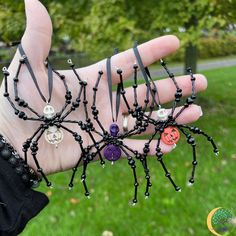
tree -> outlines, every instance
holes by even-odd
[[[215,29],[222,29],[228,32],[233,27],[236,20],[236,0],[191,0],[173,1],[175,0],[164,1],[146,0],[146,2],[134,0],[70,0],[66,1],[58,0],[42,0],[52,16],[54,27],[54,49],[58,50],[62,48],[73,49],[80,52],[87,52],[95,60],[112,54],[113,48],[118,47],[122,50],[131,47],[134,41],[142,42],[154,37],[160,36],[164,34],[175,34],[181,39],[182,47],[185,47],[185,66],[192,66],[196,71],[197,54],[199,43],[199,38]],[[24,24],[24,10],[23,2],[4,0],[0,0],[0,6],[3,10],[0,14],[0,40],[5,42],[18,40],[23,32]]]
[[[168,2],[161,1],[160,0],[156,6],[157,15],[151,26],[151,30],[166,31],[178,35],[182,43],[185,47],[185,67],[191,66],[195,72],[196,71],[197,51],[199,43],[199,39],[204,33],[209,32],[215,28],[218,29],[226,29],[230,23],[235,22],[236,16],[236,10],[235,1],[227,0],[223,1],[219,0],[183,0],[177,2],[173,0],[169,0]]]

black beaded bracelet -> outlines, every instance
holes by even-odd
[[[24,161],[12,146],[8,143],[4,137],[0,134],[0,158],[4,159],[4,160],[8,161],[8,162],[14,170],[19,176],[24,184],[28,186],[33,188],[37,188],[38,187],[41,180],[37,175],[33,169],[27,165]]]

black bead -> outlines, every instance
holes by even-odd
[[[137,203],[137,199],[133,199],[133,203]]]
[[[190,144],[194,144],[195,142],[194,138],[193,137],[189,137],[191,138],[188,138],[187,142]]]
[[[21,177],[22,180],[24,180],[22,181],[26,183],[29,182],[30,178],[29,178],[28,174],[23,174]]]
[[[176,186],[175,189],[176,191],[180,191],[182,189],[180,187]]]
[[[145,176],[146,179],[150,179],[150,176],[148,175]]]
[[[135,163],[136,162],[132,159],[130,160],[129,161],[129,165],[134,165]]]
[[[151,150],[147,147],[145,147],[144,149],[143,147],[143,152],[146,153],[147,153]]]
[[[22,58],[18,61],[22,64],[24,64],[26,59],[24,58]]]
[[[19,118],[21,118],[21,119],[25,117],[25,113],[22,111],[18,114]]]
[[[26,102],[22,99],[21,98],[18,102],[19,107],[20,106],[23,106],[25,103]]]
[[[15,169],[16,173],[20,175],[23,174],[24,170],[23,166],[17,166]]]
[[[193,184],[194,183],[194,179],[192,178],[188,181]]]
[[[37,152],[38,150],[38,146],[36,145],[32,145],[30,148],[32,152]]]
[[[93,110],[92,113],[95,117],[96,116],[99,114],[98,110]]]
[[[187,72],[191,73],[192,71],[191,67],[188,67],[187,70]]]
[[[165,61],[161,60],[160,63],[163,67],[164,66],[166,65]]]
[[[197,165],[198,163],[196,160],[192,162],[193,165]]]
[[[12,166],[17,166],[19,162],[18,161],[13,155],[8,161]]]
[[[12,155],[11,151],[5,148],[6,149],[1,150],[0,155],[2,157],[6,160],[8,160],[11,156]]]
[[[192,104],[193,103],[193,99],[190,97],[188,97],[186,101],[188,105],[189,104]]]
[[[72,98],[72,96],[70,92],[67,92],[65,96],[66,100],[71,100]]]
[[[122,70],[119,68],[118,70],[117,68],[117,73],[120,74],[122,74]]]
[[[166,177],[170,177],[172,175],[170,173],[166,173],[165,175]]]
[[[175,98],[181,98],[182,94],[181,92],[176,92],[175,94]]]
[[[4,148],[5,147],[5,143],[1,140],[0,141],[0,150]]]
[[[3,73],[5,76],[9,76],[11,74],[6,70],[4,70]]]

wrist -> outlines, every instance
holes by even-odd
[[[12,146],[10,143],[8,143],[6,139],[0,134],[0,158],[6,161],[12,168],[19,177],[24,184],[29,187],[35,188],[39,186],[40,179],[37,175],[35,171],[28,165],[25,162],[16,151]]]

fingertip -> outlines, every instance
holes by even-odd
[[[198,91],[202,91],[206,90],[207,86],[208,86],[208,82],[205,76],[201,74],[195,74],[194,77],[195,75],[197,85]]]
[[[176,144],[174,145],[167,145],[165,144],[161,141],[160,145],[161,149],[161,150],[164,154],[167,153],[171,152],[176,146]]]
[[[168,38],[168,40],[167,40],[170,44],[171,47],[172,45],[173,50],[177,50],[180,46],[180,41],[178,37],[174,35],[167,35],[162,37]]]

